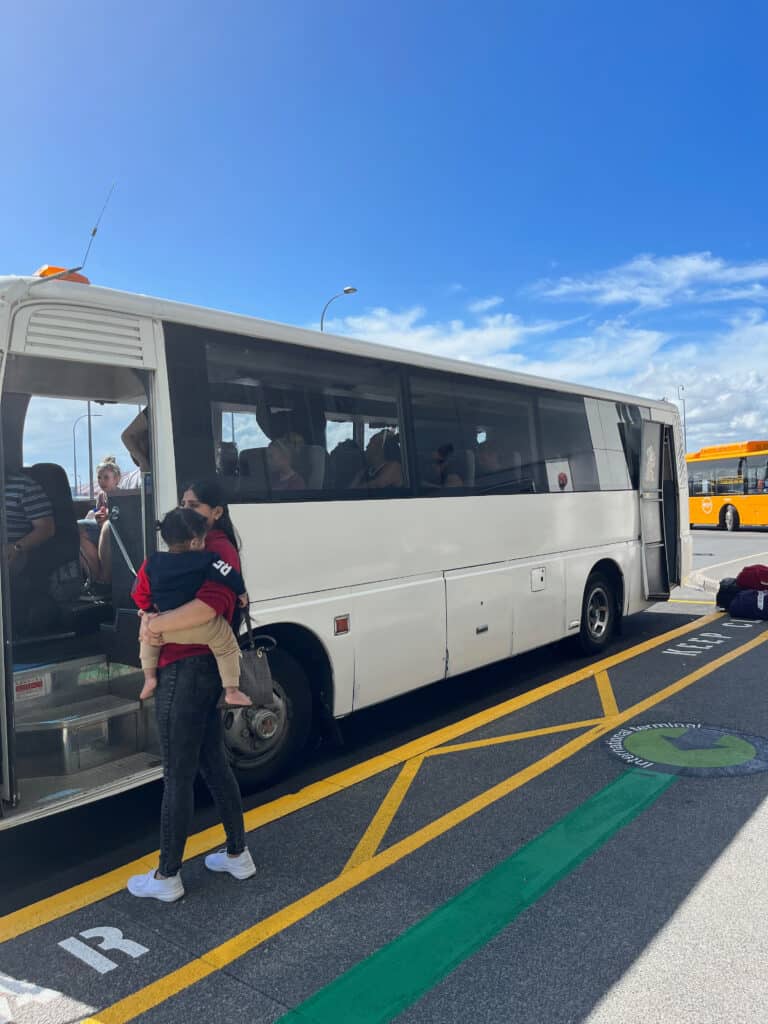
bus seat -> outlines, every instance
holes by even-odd
[[[217,443],[215,452],[217,473],[222,476],[231,477],[238,475],[239,465],[237,445],[233,442],[222,442]]]
[[[475,478],[475,456],[473,450],[466,449],[459,454],[463,457],[462,464],[463,474],[460,474],[464,482],[464,486],[469,487],[474,486]]]
[[[296,467],[301,473],[301,468],[305,469],[303,475],[307,489],[316,490],[322,489],[325,477],[327,453],[324,447],[315,445],[306,445],[301,450],[301,457],[302,467]]]
[[[338,443],[328,456],[328,469],[326,477],[327,487],[332,490],[341,490],[350,487],[359,476],[365,471],[366,463],[364,455],[358,444],[353,439],[346,439]]]
[[[268,491],[269,476],[266,463],[266,448],[253,448],[240,451],[238,458],[240,477],[247,477],[250,485],[261,490]]]
[[[42,488],[51,503],[55,527],[54,536],[28,555],[30,569],[41,577],[49,577],[54,573],[61,571],[62,581],[65,576],[69,579],[60,594],[54,593],[58,600],[74,600],[82,589],[79,565],[79,534],[74,504],[67,476],[62,466],[50,463],[40,463],[22,470]]]

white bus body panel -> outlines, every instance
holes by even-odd
[[[538,647],[578,630],[585,582],[595,563],[607,558],[616,563],[625,580],[624,611],[636,611],[647,606],[640,585],[630,582],[639,579],[638,500],[636,491],[503,495],[346,502],[233,505],[229,510],[243,541],[243,568],[258,628],[279,622],[299,624],[320,637],[332,666],[335,715],[339,716],[444,678],[446,649],[450,676]],[[334,619],[350,615],[350,634],[334,636]]]

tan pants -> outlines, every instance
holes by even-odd
[[[233,630],[222,616],[218,616],[208,623],[195,627],[163,633],[166,643],[207,645],[216,660],[223,688],[239,688],[241,653]],[[140,657],[142,669],[156,670],[162,648],[145,643],[140,643]]]

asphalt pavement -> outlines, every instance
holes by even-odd
[[[629,620],[610,657],[589,661],[562,643],[420,692],[354,717],[345,727],[346,746],[321,745],[285,784],[246,799],[249,842],[260,871],[245,884],[206,872],[202,855],[220,842],[210,805],[200,806],[184,872],[187,896],[175,905],[148,904],[124,893],[125,876],[153,865],[159,787],[148,787],[104,804],[0,834],[0,856],[10,885],[0,895],[0,1016],[17,1024],[198,1020],[332,1024],[510,1022],[517,1024],[656,1024],[749,1024],[764,1019],[768,996],[767,882],[768,824],[768,711],[764,666],[768,624],[736,622],[715,611],[710,591],[686,587],[671,602]],[[696,532],[697,570],[718,574],[723,563],[768,561],[768,534]]]

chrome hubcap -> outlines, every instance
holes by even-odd
[[[734,525],[734,516],[733,509],[729,507],[725,513],[725,522],[728,529],[732,529]]]
[[[595,639],[603,638],[607,629],[610,615],[610,606],[608,594],[602,587],[597,587],[591,592],[587,607],[587,624],[590,635]]]
[[[273,703],[267,707],[249,707],[224,710],[223,719],[226,744],[236,761],[244,763],[261,760],[282,743],[288,728],[288,720],[285,696],[278,682],[274,682]]]

